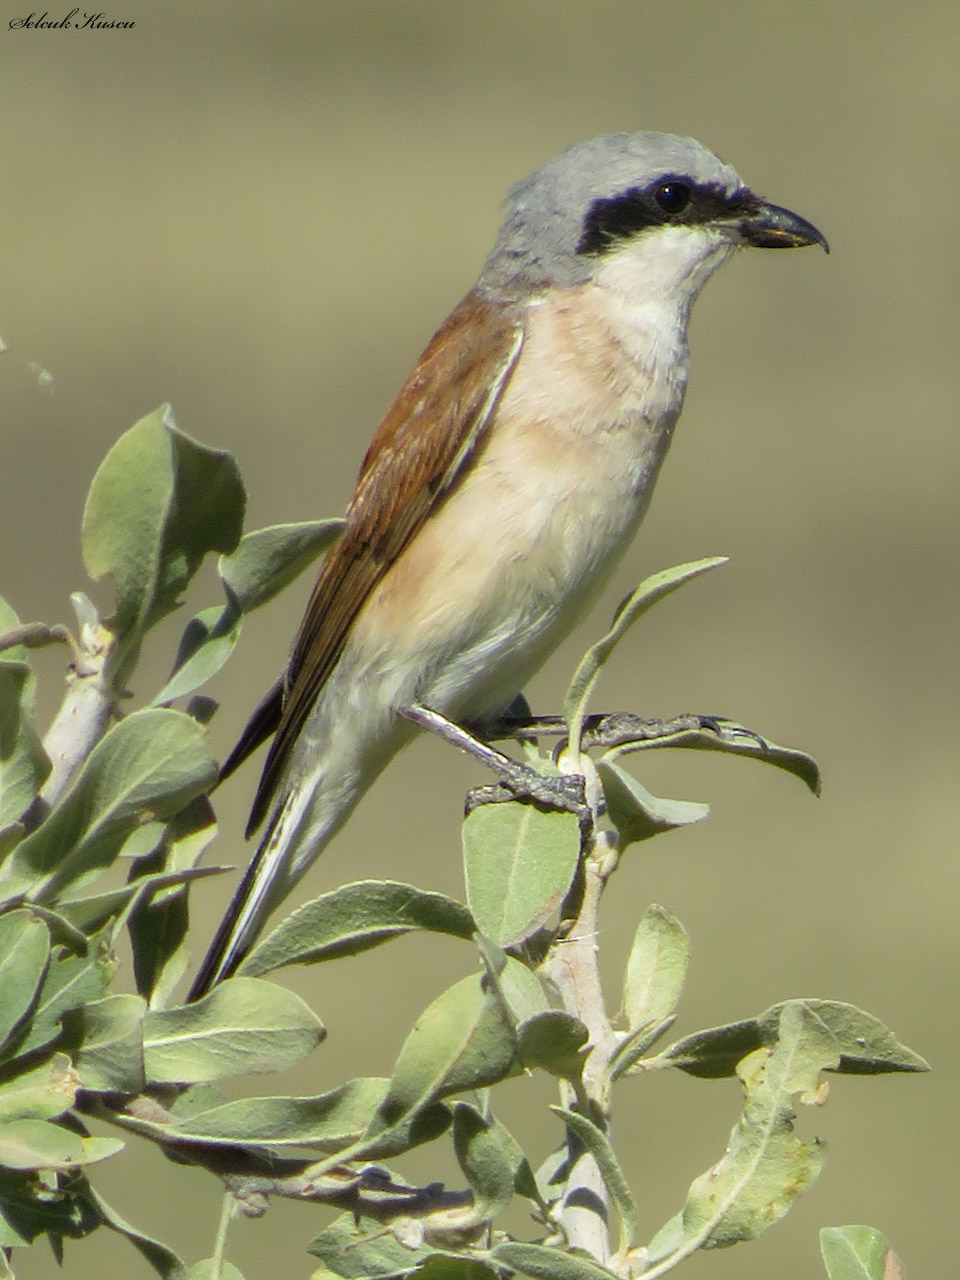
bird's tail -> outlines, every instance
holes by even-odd
[[[316,796],[312,787],[300,785],[290,790],[272,818],[267,830],[247,868],[194,980],[187,999],[190,1003],[204,996],[218,983],[232,976],[254,944],[269,913],[287,895],[342,824],[354,805],[350,802],[324,805],[325,812],[317,813]]]

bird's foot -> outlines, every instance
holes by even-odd
[[[550,776],[542,774],[526,765],[518,764],[515,771],[497,783],[472,789],[466,795],[465,810],[468,814],[481,805],[507,802],[519,799],[549,810],[573,813],[582,825],[591,821],[591,814],[586,799],[585,778],[579,774]]]
[[[420,704],[400,708],[399,714],[421,727],[440,736],[443,740],[462,749],[498,775],[499,783],[473,790],[467,796],[467,813],[480,804],[503,802],[516,799],[525,800],[544,808],[574,813],[582,825],[592,817],[586,800],[585,779],[580,774],[546,775],[496,750],[444,716]]]

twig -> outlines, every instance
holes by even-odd
[[[448,1231],[464,1231],[475,1222],[473,1192],[447,1189],[435,1181],[423,1187],[397,1182],[384,1170],[375,1166],[359,1170],[345,1166],[330,1169],[328,1159],[318,1161],[282,1155],[267,1149],[230,1144],[202,1143],[175,1136],[166,1141],[157,1127],[176,1123],[176,1117],[157,1099],[145,1094],[125,1099],[122,1110],[116,1110],[98,1095],[82,1095],[77,1110],[155,1143],[175,1159],[200,1167],[219,1177],[244,1216],[256,1217],[265,1211],[269,1198],[278,1197],[321,1203],[387,1224],[398,1218],[423,1218],[428,1236]]]
[[[0,633],[0,652],[19,646],[27,648],[38,648],[61,642],[70,645],[73,650],[75,659],[78,657],[78,648],[68,628],[60,624],[50,625],[40,622],[33,622],[12,627]]]
[[[77,770],[106,731],[114,710],[113,694],[104,671],[116,637],[101,624],[97,610],[82,592],[71,595],[79,626],[74,665],[67,678],[67,691],[63,702],[44,740],[44,747],[53,767],[41,791],[31,819],[35,826],[62,795]]]
[[[605,884],[619,860],[613,833],[597,830],[596,822],[584,854],[582,892],[571,926],[552,945],[542,965],[543,976],[556,988],[565,1010],[583,1022],[590,1032],[590,1051],[585,1063],[579,1090],[567,1083],[561,1086],[563,1105],[587,1111],[588,1117],[606,1129],[609,1115],[609,1064],[619,1041],[607,1014],[598,965],[599,904]],[[596,1161],[572,1131],[568,1130],[570,1170],[559,1220],[570,1246],[587,1251],[602,1267],[610,1265],[609,1195]],[[587,792],[595,819],[599,815],[602,793],[596,772],[588,756],[579,756],[579,766],[587,769]]]

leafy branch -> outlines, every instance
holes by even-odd
[[[192,1005],[177,1002],[189,958],[191,885],[224,869],[199,863],[217,834],[210,796],[219,775],[206,738],[215,700],[196,692],[230,659],[248,612],[265,604],[337,539],[343,522],[321,520],[242,533],[245,493],[235,460],[182,434],[164,408],[138,422],[111,450],[93,480],[81,527],[84,562],[91,579],[112,578],[117,603],[105,620],[83,594],[73,596],[77,627],[22,622],[0,600],[0,1276],[17,1250],[46,1235],[56,1251],[102,1226],[124,1235],[163,1278],[240,1276],[226,1258],[231,1214],[260,1215],[276,1195],[328,1206],[339,1213],[308,1246],[327,1276],[480,1280],[518,1276],[584,1280],[664,1276],[697,1251],[753,1239],[782,1216],[822,1170],[824,1147],[795,1135],[796,1109],[826,1103],[826,1073],[920,1072],[927,1064],[871,1015],[839,1001],[795,998],[729,1025],[691,1032],[656,1051],[677,1017],[690,955],[684,926],[662,906],[649,906],[638,923],[615,1007],[606,997],[599,967],[602,900],[630,846],[707,817],[706,805],[654,796],[623,765],[650,749],[718,750],[768,763],[820,790],[815,761],[724,717],[685,715],[666,720],[588,710],[604,666],[646,610],[723,560],[702,560],[649,577],[622,605],[609,632],[584,655],[565,696],[563,717],[515,718],[500,728],[521,743],[522,763],[481,744],[476,750],[511,786],[507,794],[474,797],[462,831],[465,901],[397,881],[357,881],[321,895],[279,922],[249,953],[238,974]],[[465,947],[462,974],[429,1002],[405,1039],[389,1078],[359,1075],[320,1095],[226,1097],[223,1080],[285,1069],[319,1048],[327,1033],[305,1001],[265,977],[288,965],[329,963],[418,931],[444,934]],[[720,1158],[693,1182],[680,1210],[645,1243],[644,1216],[612,1136],[616,1097],[667,1070],[741,1081],[743,1108]],[[220,1179],[227,1195],[211,1258],[188,1269],[173,1248],[136,1230],[94,1188],[97,1163],[122,1156],[126,1141],[146,1141]],[[201,562],[217,554],[223,599],[201,610],[183,627],[168,680],[139,704],[132,689],[145,636],[177,610]],[[528,1156],[495,1115],[499,1083],[520,1073],[537,1074],[560,1089],[549,1114],[556,1149]],[[893,1280],[900,1265],[884,1239],[866,1227],[826,1228],[821,1245],[831,1280]],[[64,643],[72,656],[63,704],[43,738],[36,725],[30,649]],[[441,1138],[451,1141],[463,1187],[416,1186],[387,1163]],[[529,1208],[528,1239],[506,1232],[499,1219],[518,1198]],[[133,951],[132,989],[119,989],[118,945],[125,937]],[[91,1136],[88,1121],[106,1122],[117,1136]],[[424,707],[413,713],[434,728],[441,719]]]

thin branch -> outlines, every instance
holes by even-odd
[[[579,756],[579,764],[587,769],[587,792],[596,822],[583,856],[583,884],[574,919],[550,949],[540,970],[557,991],[566,1011],[584,1023],[590,1032],[590,1051],[585,1063],[579,1089],[568,1083],[560,1086],[564,1106],[575,1106],[607,1129],[609,1112],[609,1064],[619,1042],[606,1009],[598,963],[599,904],[606,881],[619,860],[613,834],[596,828],[603,796],[596,772],[588,756]],[[594,1155],[585,1150],[577,1135],[568,1129],[570,1170],[559,1220],[570,1246],[585,1250],[602,1266],[610,1266],[609,1195]]]
[[[44,740],[44,748],[53,766],[31,814],[31,825],[35,826],[63,794],[75,773],[105,733],[114,711],[113,693],[105,675],[105,668],[115,640],[114,634],[103,626],[93,604],[80,592],[71,597],[79,622],[79,639],[75,649],[75,663],[67,678],[67,691],[63,702]]]
[[[253,1146],[196,1142],[178,1136],[165,1140],[156,1127],[176,1123],[176,1117],[155,1098],[145,1094],[125,1100],[123,1110],[116,1110],[95,1094],[81,1097],[77,1110],[155,1143],[175,1159],[202,1168],[219,1177],[244,1216],[261,1216],[272,1196],[321,1203],[387,1224],[398,1218],[425,1219],[425,1235],[436,1236],[446,1232],[467,1233],[484,1225],[474,1214],[474,1197],[470,1190],[447,1190],[437,1181],[421,1187],[399,1182],[377,1166],[357,1170],[346,1166],[331,1168],[329,1158],[319,1161],[287,1156]]]
[[[60,643],[69,645],[73,649],[75,660],[78,655],[78,648],[68,628],[61,624],[50,625],[40,622],[34,622],[16,626],[0,632],[0,652],[19,646],[32,649]]]

